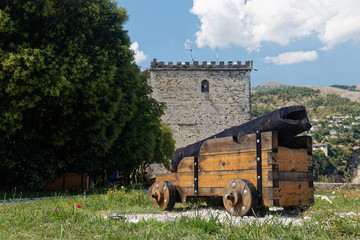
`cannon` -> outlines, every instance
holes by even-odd
[[[314,198],[312,152],[312,140],[310,136],[297,136],[298,134],[310,129],[311,125],[308,119],[305,107],[301,106],[293,106],[280,109],[263,116],[240,125],[225,130],[215,135],[175,151],[171,159],[171,173],[157,176],[155,183],[149,188],[149,199],[158,208],[165,210],[171,210],[176,202],[186,202],[195,197],[202,197],[208,204],[217,205],[224,205],[226,209],[231,215],[238,216],[250,215],[262,206],[279,206],[293,208],[308,206],[312,204]]]

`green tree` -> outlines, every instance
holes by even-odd
[[[125,128],[129,130],[123,132],[119,137],[109,152],[105,157],[103,162],[104,166],[102,167],[109,169],[121,169],[128,176],[135,176],[137,172],[144,172],[147,166],[152,163],[161,163],[168,167],[169,167],[169,161],[174,150],[175,145],[170,128],[161,124],[160,118],[163,112],[165,106],[149,96],[151,92],[150,88],[147,84],[146,76],[142,76],[142,83],[141,87],[137,89],[139,97],[136,103],[136,109],[132,118],[127,124]]]
[[[314,172],[314,180],[317,181],[319,180],[321,176],[327,176],[333,174],[333,173],[336,169],[336,167],[330,162],[328,157],[326,156],[322,150],[317,150],[313,152],[313,156]]]
[[[55,176],[59,170],[71,169],[80,171],[104,166],[100,159],[106,155],[120,135],[124,134],[124,128],[132,117],[136,108],[138,89],[142,84],[138,68],[133,62],[133,52],[129,49],[130,41],[123,25],[127,18],[126,10],[117,7],[115,2],[108,0],[89,1],[85,0],[51,0],[37,1],[19,0],[15,1],[0,1],[0,154],[0,173],[2,184],[24,184],[28,187],[34,188],[39,187]]]

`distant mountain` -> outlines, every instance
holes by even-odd
[[[270,81],[262,84],[261,84],[253,86],[251,89],[254,93],[254,91],[262,90],[275,89],[280,88],[284,88],[292,85],[284,84],[279,82],[271,81]]]

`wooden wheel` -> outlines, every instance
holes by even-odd
[[[258,200],[256,188],[250,181],[242,179],[233,179],[227,183],[224,189],[223,202],[226,209],[231,215],[236,216],[242,216],[251,215],[254,209],[256,209]]]
[[[176,191],[175,187],[171,182],[165,181],[158,181],[153,184],[150,189],[149,194],[150,201],[153,203],[155,207],[164,210],[171,210],[173,207],[175,203],[176,197]]]

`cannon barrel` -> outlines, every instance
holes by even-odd
[[[172,171],[177,171],[177,168],[181,160],[185,157],[194,156],[198,156],[202,144],[209,139],[233,136],[235,139],[240,134],[249,134],[254,133],[257,131],[261,132],[270,131],[278,131],[278,141],[279,145],[286,145],[288,141],[291,141],[294,137],[300,133],[310,129],[311,125],[307,116],[306,109],[304,106],[292,106],[290,107],[285,107],[277,110],[253,120],[247,122],[241,125],[232,127],[212,136],[182,148],[177,149],[173,154],[171,158],[171,163]]]

